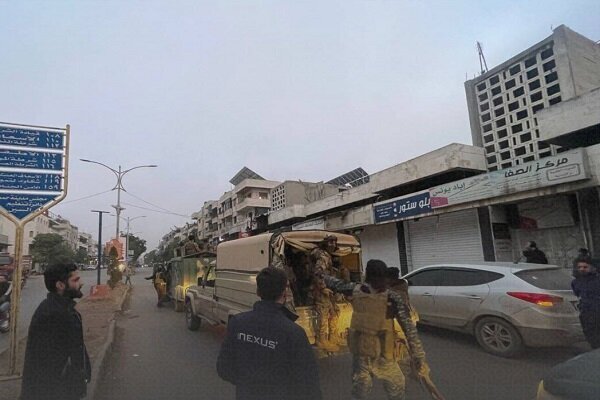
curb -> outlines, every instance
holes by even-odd
[[[107,356],[112,347],[114,339],[116,324],[116,320],[113,318],[109,323],[107,339],[101,349],[97,359],[92,367],[91,379],[85,400],[93,400],[96,396],[98,389],[100,377],[101,377],[105,367]],[[123,310],[124,303],[130,292],[131,287],[127,287],[119,303],[117,312]]]

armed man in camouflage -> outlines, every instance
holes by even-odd
[[[405,378],[398,364],[395,348],[394,318],[398,321],[405,334],[414,366],[419,376],[428,374],[428,369],[422,344],[418,336],[415,324],[411,318],[409,310],[402,297],[396,292],[387,290],[386,265],[382,260],[371,260],[367,263],[365,284],[348,283],[336,278],[324,275],[325,285],[332,290],[352,297],[353,312],[348,341],[349,348],[353,355],[352,394],[355,399],[364,399],[372,389],[373,377],[381,379],[389,399],[394,400],[405,400]]]
[[[185,256],[200,253],[200,249],[198,245],[195,241],[195,236],[193,235],[189,235],[187,239],[183,245],[183,254],[181,255]]]
[[[337,238],[332,235],[327,235],[318,246],[310,252],[310,258],[313,264],[312,273],[313,277],[312,292],[312,297],[314,302],[315,310],[318,316],[316,338],[316,346],[324,350],[331,352],[335,352],[339,351],[339,345],[343,343],[338,330],[339,308],[336,303],[334,293],[326,287],[323,278],[325,275],[336,276],[334,272],[332,254],[337,250]]]

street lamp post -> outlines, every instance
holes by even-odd
[[[115,186],[112,190],[117,190],[117,204],[111,207],[115,208],[117,217],[116,228],[116,238],[119,239],[119,227],[120,217],[121,211],[125,209],[121,207],[120,200],[121,194],[121,190],[126,191],[122,184],[122,179],[124,175],[131,171],[135,169],[144,168],[154,168],[158,165],[142,165],[134,167],[124,170],[122,170],[121,165],[118,166],[118,170],[110,167],[103,163],[96,161],[85,159],[80,159],[81,161],[100,165],[108,169],[115,174],[117,178],[117,182]]]
[[[99,221],[98,242],[98,251],[97,260],[98,258],[97,267],[97,285],[101,285],[101,268],[102,246],[102,214],[105,213],[109,213],[106,211],[93,210],[90,212],[93,212],[98,213],[99,217]]]
[[[136,219],[140,218],[144,218],[147,216],[143,215],[141,216],[134,217],[132,218],[128,217],[126,218],[127,224],[126,243],[126,254],[125,258],[126,262],[126,265],[128,265],[129,255],[129,242],[130,238],[129,237],[130,233],[129,228],[130,230],[130,222],[135,220]]]

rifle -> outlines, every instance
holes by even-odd
[[[413,360],[412,354],[409,346],[407,346],[408,351],[411,357],[411,369],[414,376],[419,382],[423,390],[431,395],[432,399],[437,400],[445,400],[443,395],[435,385],[432,380],[430,376],[430,369],[427,363],[424,360],[424,368],[423,366],[424,373],[420,374]]]

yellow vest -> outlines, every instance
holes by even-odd
[[[394,347],[395,342],[394,331],[394,319],[388,316],[389,299],[387,290],[380,293],[365,293],[360,289],[361,285],[353,292],[352,301],[353,312],[350,327],[351,336],[349,340],[350,351],[354,354],[372,358],[377,358],[381,356],[389,360],[395,360]]]

